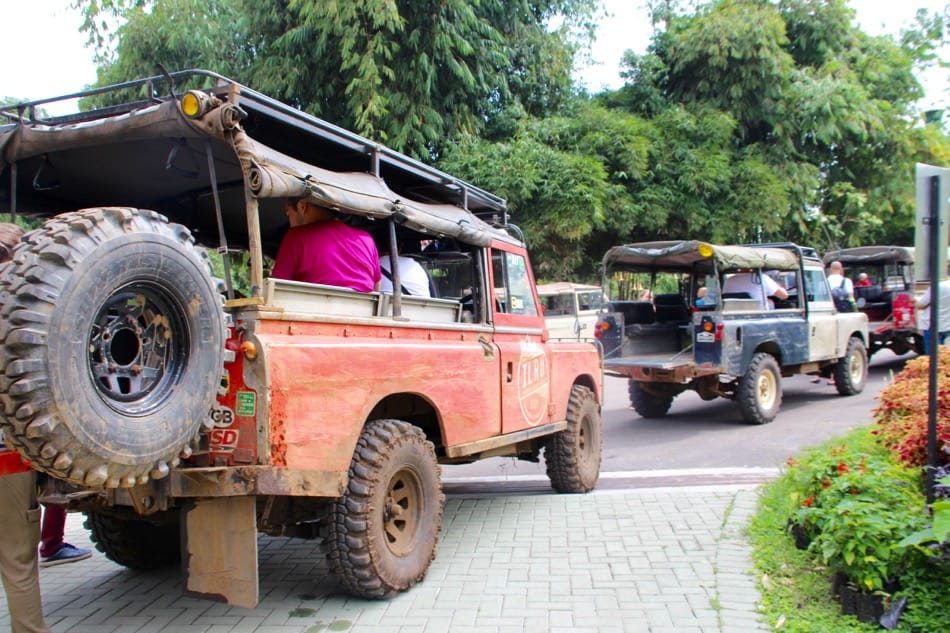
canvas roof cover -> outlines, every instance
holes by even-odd
[[[288,225],[283,204],[285,196],[305,197],[353,217],[354,221],[373,229],[376,220],[392,218],[406,228],[484,246],[493,238],[517,241],[495,225],[507,223],[506,201],[435,168],[282,103],[210,71],[190,70],[171,74],[177,85],[199,85],[218,101],[196,120],[184,117],[178,102],[183,90],[160,86],[167,79],[159,76],[80,94],[112,90],[127,103],[45,119],[35,108],[76,95],[67,95],[16,106],[0,106],[0,211],[46,216],[96,206],[128,206],[154,210],[188,227],[200,243],[217,245],[219,236],[214,197],[220,200],[223,228],[230,245],[248,245],[247,197],[256,200],[263,250],[273,254]],[[151,96],[138,102],[126,97],[131,85]]]
[[[914,264],[914,248],[903,246],[887,246],[873,245],[867,246],[839,249],[826,253],[823,258],[823,263],[827,265],[834,261],[839,261],[843,264],[880,264],[889,263]]]
[[[617,270],[644,270],[688,271],[697,268],[710,271],[714,262],[719,272],[743,268],[785,270],[796,270],[799,266],[798,256],[791,250],[775,247],[716,245],[700,241],[688,240],[638,243],[616,246],[608,250],[603,259],[604,270],[608,273]]]

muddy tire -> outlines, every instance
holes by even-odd
[[[188,230],[153,212],[124,208],[97,208],[57,216],[23,238],[0,286],[0,422],[7,437],[36,466],[60,479],[95,488],[129,487],[163,477],[185,455],[213,404],[223,368],[224,320],[220,296],[205,253],[196,248]]]
[[[671,395],[667,396],[656,395],[645,390],[640,383],[632,379],[628,380],[628,394],[631,405],[640,416],[646,418],[659,418],[664,417],[668,412],[675,397]]]
[[[176,515],[173,520],[154,522],[119,518],[111,515],[88,511],[83,525],[90,533],[90,538],[98,550],[115,563],[132,569],[150,570],[169,566],[180,563],[180,533]]]
[[[433,446],[418,427],[399,420],[377,420],[367,423],[357,444],[349,471],[349,482],[343,496],[329,504],[325,542],[331,571],[335,573],[346,591],[360,598],[382,599],[407,590],[423,579],[435,555],[441,524],[444,501],[441,485],[441,470],[437,462]]]
[[[863,392],[868,376],[868,356],[863,342],[859,338],[853,337],[849,339],[845,356],[834,365],[833,372],[836,390],[841,395],[853,395]]]
[[[745,422],[753,424],[765,424],[773,421],[780,408],[782,400],[781,374],[778,364],[773,356],[767,353],[758,353],[753,356],[745,375],[739,379],[736,398],[742,418]]]
[[[546,471],[553,489],[561,493],[584,493],[593,490],[599,478],[602,453],[602,430],[600,409],[593,393],[589,388],[576,384],[571,391],[566,417],[568,424],[566,429],[553,435],[545,446]]]

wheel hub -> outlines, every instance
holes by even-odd
[[[414,471],[404,468],[394,476],[389,485],[383,511],[384,532],[389,549],[397,556],[409,555],[415,547],[416,536],[420,525],[420,516],[425,502],[420,479]]]
[[[144,413],[164,401],[177,383],[185,367],[187,343],[187,330],[173,309],[173,304],[165,293],[156,288],[139,285],[120,290],[111,296],[101,307],[93,322],[88,339],[88,366],[98,393],[113,408],[123,413]]]

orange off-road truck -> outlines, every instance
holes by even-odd
[[[85,513],[92,540],[111,560],[128,567],[151,568],[182,561],[186,592],[247,607],[258,603],[257,534],[320,539],[344,590],[361,597],[384,598],[422,581],[437,549],[443,505],[440,464],[466,463],[496,455],[544,461],[553,489],[570,494],[591,491],[598,480],[601,457],[602,359],[593,343],[549,341],[525,244],[509,221],[504,199],[210,72],[190,70],[100,89],[114,105],[52,118],[43,107],[63,97],[0,108],[0,212],[46,220],[26,235],[0,274],[0,422],[6,443],[48,477],[44,499]],[[353,290],[270,278],[265,272],[287,227],[283,206],[286,197],[305,197],[369,232],[396,257],[402,244],[432,278],[430,297]],[[395,264],[393,288],[402,288]]]

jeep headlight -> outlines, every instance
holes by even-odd
[[[190,90],[183,95],[180,102],[182,112],[189,118],[196,119],[202,117],[212,106],[215,99],[206,93],[196,90]]]

